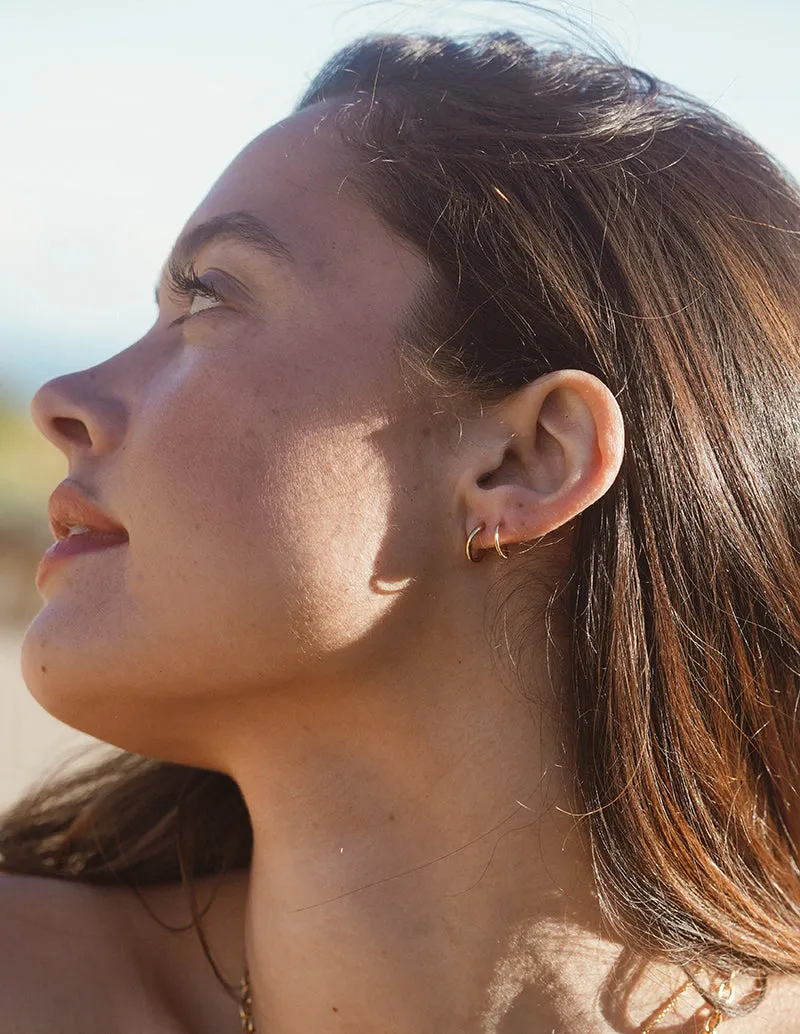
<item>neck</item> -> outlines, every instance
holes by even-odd
[[[462,644],[449,669],[465,673],[450,682],[425,661],[394,663],[390,677],[372,676],[369,684],[327,678],[323,684],[253,695],[243,708],[228,708],[228,716],[246,714],[247,724],[226,730],[228,765],[245,798],[254,832],[251,872],[223,894],[204,922],[214,958],[228,978],[239,982],[246,948],[258,1034],[373,1032],[395,1034],[632,1034],[663,1005],[685,978],[677,966],[644,966],[618,943],[603,937],[586,849],[560,776],[563,771],[556,721],[550,727],[542,701],[559,697],[543,678],[530,684],[538,706]],[[743,1023],[755,1034],[797,1014],[797,988],[773,983],[768,1001]],[[188,1017],[198,1008],[197,987],[211,982],[206,962],[186,968],[186,988],[178,993]],[[703,1002],[689,993],[674,1012],[688,1024]],[[217,1006],[229,1016],[231,1003],[220,999]]]
[[[586,1011],[587,969],[598,984],[619,952],[591,932],[597,915],[584,851],[569,815],[555,757],[542,747],[549,737],[532,719],[529,704],[520,693],[473,664],[470,674],[451,687],[415,672],[397,672],[387,683],[332,693],[329,686],[286,702],[271,696],[268,717],[251,714],[252,728],[260,730],[257,747],[240,742],[234,774],[247,802],[255,835],[246,922],[246,946],[259,1031],[282,1034],[300,1030],[414,1032],[551,1031],[566,999],[546,1005],[541,988],[555,989],[565,953],[579,940],[594,945],[575,981],[582,989],[569,1009]],[[265,745],[267,725],[277,734]]]
[[[636,1030],[684,980],[676,967],[654,967],[634,974],[627,951],[603,936],[588,857],[562,775],[561,724],[546,703],[563,698],[563,688],[550,683],[545,656],[527,672],[525,693],[497,662],[499,651],[487,651],[481,618],[465,619],[466,606],[448,608],[438,600],[442,614],[456,613],[470,635],[435,622],[436,642],[426,643],[424,634],[376,653],[392,662],[347,658],[340,670],[249,695],[245,706],[226,709],[230,726],[220,730],[221,765],[238,783],[250,813],[254,847],[244,915],[244,934],[258,1034],[380,1032],[390,1034],[596,1034]]]

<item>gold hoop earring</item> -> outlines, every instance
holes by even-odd
[[[466,541],[466,556],[469,561],[476,563],[483,559],[483,555],[476,557],[473,556],[471,550],[472,542],[476,535],[480,533],[485,528],[485,524],[482,521],[469,535]]]
[[[494,542],[495,548],[498,554],[504,559],[508,559],[508,554],[503,552],[500,544],[499,537],[499,530],[502,524],[497,524],[494,535]]]

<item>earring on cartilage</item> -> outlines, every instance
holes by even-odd
[[[495,548],[498,554],[504,559],[508,559],[508,554],[503,552],[500,544],[499,537],[499,531],[502,524],[497,524],[494,535],[494,542]]]
[[[485,527],[485,525],[482,521],[469,535],[466,541],[466,555],[468,560],[472,562],[478,562],[483,559],[483,555],[476,557],[474,557],[471,550],[472,542],[476,535],[480,533]]]

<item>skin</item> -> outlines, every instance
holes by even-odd
[[[493,408],[442,412],[403,388],[392,334],[427,278],[426,258],[385,229],[348,185],[346,157],[330,128],[328,107],[316,106],[269,129],[235,159],[188,222],[186,231],[224,213],[250,211],[273,226],[295,255],[288,264],[229,241],[207,246],[195,258],[198,275],[235,277],[247,290],[207,309],[177,297],[162,282],[159,318],[145,336],[108,362],[45,384],[33,402],[36,424],[69,459],[71,480],[130,531],[128,546],[82,556],[53,569],[41,587],[44,604],[24,638],[23,672],[35,699],[60,719],[124,749],[231,774],[243,792],[255,830],[253,871],[227,879],[207,917],[209,940],[223,973],[236,984],[248,957],[259,1032],[416,1034],[628,1030],[655,1009],[681,980],[670,967],[651,967],[624,1009],[601,990],[625,955],[622,946],[602,936],[586,853],[571,810],[554,704],[564,684],[563,653],[547,651],[543,613],[524,593],[508,602],[507,623],[485,624],[486,606],[508,572],[523,562],[521,544],[542,540],[524,560],[533,591],[566,564],[573,518],[608,490],[620,467],[625,437],[617,401],[597,379],[568,369],[542,377]],[[132,1029],[238,1032],[236,1008],[217,986],[193,934],[166,934],[122,891],[78,889],[97,952],[78,975],[60,953],[67,988],[100,971]],[[146,892],[158,915],[186,918],[182,891],[167,887]],[[88,1004],[75,1029],[101,1029],[96,1011]],[[473,547],[483,563],[466,562],[465,537],[483,522]],[[519,657],[507,630],[523,627],[527,649]],[[110,937],[125,948],[116,962],[103,950]],[[63,909],[76,909],[75,888],[62,887]],[[509,560],[493,552],[496,526]],[[66,921],[60,935],[66,950],[73,926]]]

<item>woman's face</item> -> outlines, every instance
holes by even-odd
[[[180,755],[179,729],[194,763],[216,762],[196,756],[211,721],[222,721],[234,698],[335,681],[399,647],[439,555],[452,550],[453,532],[444,518],[450,502],[440,480],[430,422],[403,391],[393,336],[428,272],[423,258],[392,235],[357,198],[347,182],[344,154],[318,105],[269,129],[235,159],[188,222],[176,249],[179,262],[192,258],[197,277],[218,295],[180,297],[162,277],[159,318],[144,337],[105,363],[45,384],[33,402],[39,428],[67,455],[71,482],[129,531],[127,545],[74,557],[52,568],[39,587],[45,604],[26,633],[22,667],[33,695],[56,716],[112,743],[146,752]]]

